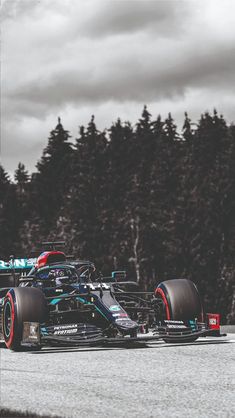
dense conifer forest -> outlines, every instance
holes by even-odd
[[[138,281],[143,289],[152,289],[160,281],[172,278],[189,278],[198,285],[208,311],[221,311],[224,322],[235,323],[235,125],[227,125],[222,115],[205,113],[195,125],[186,113],[183,128],[180,134],[170,113],[165,121],[159,116],[154,120],[145,105],[141,117],[134,126],[118,119],[109,129],[101,132],[97,129],[93,115],[87,127],[81,126],[77,139],[73,139],[60,121],[50,134],[48,144],[36,166],[36,171],[30,175],[23,164],[19,163],[12,181],[4,168],[0,165],[0,259],[8,259],[10,254],[27,256],[45,239],[65,239],[68,253],[74,253],[77,257],[94,261],[104,275],[115,269],[126,269],[130,278]]]

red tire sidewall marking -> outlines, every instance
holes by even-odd
[[[166,312],[166,319],[169,320],[171,319],[170,315],[170,311],[168,302],[166,298],[166,296],[164,292],[161,288],[156,288],[155,293],[155,297],[158,293],[161,297],[161,299],[162,299],[165,306]]]
[[[5,343],[8,348],[10,348],[14,337],[14,330],[15,318],[15,314],[14,301],[12,296],[10,292],[8,292],[6,296],[6,299],[7,297],[9,301],[10,299],[11,309],[11,326],[9,338]]]

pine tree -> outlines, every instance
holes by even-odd
[[[94,121],[94,116],[92,116],[90,121],[86,130],[82,126],[80,129],[80,136],[76,142],[76,148],[73,161],[73,177],[70,186],[70,193],[71,197],[68,203],[67,208],[73,231],[73,239],[71,243],[72,247],[78,252],[80,257],[85,257],[98,260],[102,251],[103,242],[102,229],[103,189],[105,182],[106,167],[105,160],[105,154],[106,142],[105,133],[98,131]]]
[[[15,171],[15,175],[14,177],[17,184],[22,192],[24,191],[25,184],[28,183],[29,179],[29,175],[25,168],[24,164],[20,163],[19,162],[17,170]]]
[[[47,147],[45,148],[41,159],[37,164],[38,172],[33,175],[31,184],[32,202],[34,216],[36,216],[44,221],[47,230],[53,225],[60,213],[60,209],[66,196],[66,193],[70,179],[71,173],[72,149],[71,145],[68,141],[70,135],[68,131],[63,128],[60,118],[58,118],[58,123],[55,129],[51,131]]]
[[[37,171],[31,175],[30,183],[27,186],[27,193],[29,194],[28,205],[28,213],[21,230],[21,239],[24,252],[30,252],[33,248],[37,247],[40,242],[46,239],[57,239],[57,225],[61,216],[61,212],[66,199],[70,181],[72,166],[72,158],[73,152],[72,147],[68,140],[70,137],[69,132],[64,129],[59,117],[58,122],[55,128],[50,134],[47,147],[44,149],[43,154],[40,160],[37,164]]]
[[[193,138],[193,132],[191,120],[188,116],[188,114],[189,113],[185,112],[185,117],[183,127],[183,137],[186,141],[191,142]]]
[[[11,254],[7,254],[9,249],[8,247],[9,237],[9,232],[8,223],[7,212],[6,210],[9,190],[10,186],[10,182],[8,174],[5,171],[1,165],[0,166],[0,259],[4,258],[5,257]]]
[[[129,160],[130,158],[131,169],[128,178],[128,186],[129,188],[127,196],[126,224],[125,225],[128,232],[128,246],[131,251],[129,260],[133,265],[136,277],[142,286],[146,283],[148,274],[149,257],[152,256],[146,252],[146,244],[144,238],[149,227],[151,215],[151,206],[150,204],[152,168],[154,163],[155,150],[156,146],[153,131],[153,125],[150,113],[145,104],[141,117],[136,125],[136,129],[133,133]]]
[[[168,140],[168,141],[172,142],[178,139],[179,139],[179,135],[177,132],[177,127],[175,123],[174,124],[174,120],[172,117],[170,112],[168,115],[168,118],[165,120],[164,129],[166,137]]]
[[[114,268],[121,268],[132,269],[127,260],[131,257],[131,250],[127,243],[130,236],[130,225],[131,217],[129,209],[130,178],[133,172],[133,163],[131,161],[134,156],[132,147],[133,143],[133,129],[130,123],[122,123],[119,118],[111,127],[109,131],[109,140],[106,153],[107,157],[107,175],[104,193],[104,211],[105,215],[104,234],[107,238],[107,253],[109,253],[109,264]]]
[[[200,287],[209,308],[211,309],[211,304],[213,299],[213,295],[217,292],[217,280],[221,266],[223,234],[223,216],[222,203],[224,191],[224,183],[226,175],[226,166],[223,161],[228,151],[227,131],[227,127],[223,118],[218,118],[217,114],[215,111],[213,116],[207,113],[202,116],[192,142],[190,165],[188,163],[188,175],[184,184],[189,193],[187,197],[188,201],[187,208],[187,229],[188,257],[191,267],[191,277]],[[224,166],[225,171],[221,168]]]
[[[17,251],[17,242],[19,242],[19,229],[18,208],[18,204],[15,187],[10,181],[9,177],[7,173],[0,164],[0,259],[6,258],[13,254]]]

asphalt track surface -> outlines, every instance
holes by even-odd
[[[39,352],[15,353],[3,348],[0,351],[0,383],[1,407],[60,417],[126,417],[235,417],[235,334],[228,334],[227,337],[201,339],[191,344],[166,344],[160,341],[141,348],[88,348],[44,349]]]

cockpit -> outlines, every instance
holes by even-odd
[[[44,267],[36,271],[34,274],[37,279],[44,281],[48,281],[52,282],[57,286],[61,285],[65,283],[75,283],[79,281],[79,277],[77,273],[75,268],[71,266],[67,266],[55,265],[54,266]]]
[[[34,277],[40,286],[59,286],[64,284],[79,283],[86,283],[92,280],[94,274],[95,268],[93,263],[83,262],[73,262],[73,265],[71,262],[68,264],[55,263],[38,268],[37,267],[33,267],[28,275],[30,278]]]

